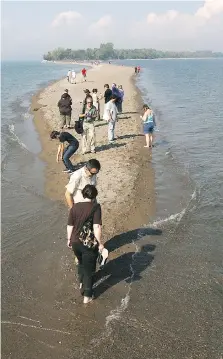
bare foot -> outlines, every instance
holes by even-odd
[[[148,148],[150,147],[146,145],[145,147],[144,145],[144,148]]]

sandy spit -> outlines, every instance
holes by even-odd
[[[59,131],[60,125],[59,113],[57,103],[65,89],[68,88],[73,101],[72,124],[77,120],[82,107],[84,96],[83,90],[87,87],[90,91],[95,88],[103,95],[105,82],[110,84],[114,82],[122,85],[125,92],[123,107],[123,114],[119,118],[116,129],[117,141],[112,145],[108,145],[107,136],[107,124],[103,121],[98,121],[96,129],[96,155],[88,154],[82,156],[81,151],[81,146],[72,159],[73,163],[85,162],[90,158],[96,158],[100,161],[102,168],[99,175],[98,184],[99,195],[98,199],[102,206],[104,242],[113,236],[139,227],[147,223],[150,215],[154,214],[155,209],[154,202],[154,175],[151,162],[152,154],[143,148],[144,139],[141,133],[141,122],[139,118],[142,107],[141,95],[135,84],[133,68],[128,67],[103,64],[94,67],[87,72],[87,82],[82,82],[80,74],[77,75],[77,84],[69,84],[65,78],[40,91],[32,100],[32,109],[34,116],[34,120],[42,145],[41,158],[46,162],[45,179],[45,185],[46,195],[55,200],[64,201],[65,186],[69,179],[67,175],[62,173],[63,163],[56,164],[57,141],[49,141],[49,134],[54,129]],[[75,130],[71,128],[70,132],[81,142],[81,136],[76,134]],[[104,102],[102,98],[101,103],[101,115],[103,112]],[[122,250],[126,250],[125,245]]]

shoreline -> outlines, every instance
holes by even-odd
[[[153,203],[155,199],[154,178],[151,169],[150,155],[143,147],[144,136],[140,136],[141,124],[139,117],[142,106],[142,97],[140,91],[136,86],[132,68],[105,64],[91,68],[88,72],[88,78],[86,83],[79,82],[81,74],[77,74],[77,85],[70,84],[64,79],[57,81],[43,89],[33,96],[31,109],[34,116],[34,124],[39,136],[42,148],[40,157],[46,165],[45,170],[45,193],[50,199],[64,202],[64,196],[65,186],[69,180],[68,176],[61,172],[62,166],[55,162],[57,143],[49,140],[49,134],[52,129],[59,129],[59,112],[57,108],[57,102],[63,92],[63,89],[67,87],[73,100],[72,122],[76,119],[81,108],[80,100],[84,97],[83,89],[97,87],[102,93],[104,83],[111,83],[117,79],[122,84],[125,91],[125,98],[123,106],[125,115],[121,115],[118,123],[116,132],[119,138],[112,147],[107,145],[107,127],[105,122],[101,121],[96,124],[96,134],[97,144],[95,155],[88,154],[84,156],[80,154],[81,142],[81,135],[77,135],[74,129],[69,130],[80,142],[79,150],[72,159],[74,163],[84,162],[91,158],[97,158],[101,163],[102,169],[99,174],[98,188],[99,192],[99,201],[102,205],[103,219],[103,242],[120,233],[137,228],[146,224],[150,215],[154,215],[155,207]],[[103,99],[101,105],[101,113],[103,110]],[[119,218],[125,218],[121,223]],[[132,213],[134,208],[137,213]]]

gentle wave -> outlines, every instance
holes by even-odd
[[[178,224],[180,224],[179,223],[187,212],[190,211],[194,210],[196,207],[197,200],[200,193],[200,189],[199,188],[195,188],[194,192],[193,192],[187,205],[181,212],[174,214],[170,215],[170,216],[163,219],[159,219],[150,224],[153,227],[157,228],[162,226],[163,224],[171,222],[173,223],[174,222]],[[194,203],[195,201],[196,203]]]
[[[11,140],[15,141],[23,148],[27,150],[28,150],[27,146],[21,141],[17,135],[16,136],[14,124],[9,124],[9,126],[8,126],[10,133],[14,136],[12,137],[14,138],[10,137]]]

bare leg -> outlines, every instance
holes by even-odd
[[[153,143],[153,134],[149,134],[149,145],[152,149]]]
[[[147,148],[149,147],[149,134],[145,134],[146,144],[146,146],[143,146]]]

